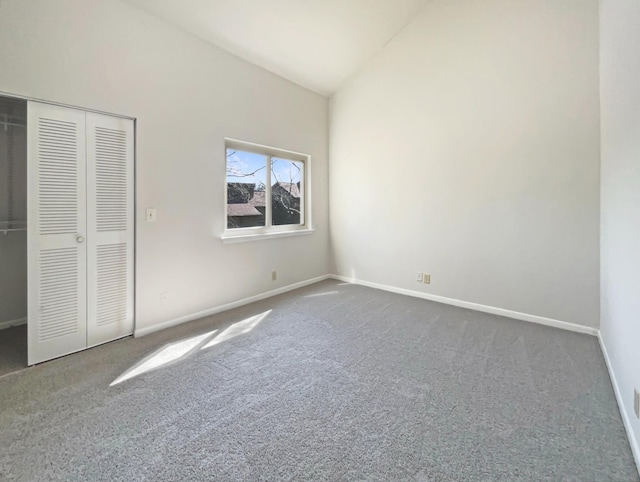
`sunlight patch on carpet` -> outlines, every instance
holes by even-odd
[[[203,350],[211,347],[235,337],[249,332],[252,330],[270,314],[272,310],[269,310],[260,314],[256,315],[235,323],[223,331],[217,336],[202,347]]]
[[[167,365],[184,357],[205,341],[215,334],[219,330],[214,330],[209,332],[168,344],[163,347],[128,370],[109,385],[113,386],[140,375]]]
[[[327,292],[319,293],[311,295],[306,295],[305,298],[316,297],[331,295],[339,294],[341,292],[337,291],[331,291]]]

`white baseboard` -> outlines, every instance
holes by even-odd
[[[213,315],[222,312],[268,298],[315,283],[328,279],[330,275],[325,275],[289,285],[236,301],[184,316],[170,320],[145,328],[135,329],[134,334],[135,337],[140,337],[171,327],[190,321]]]
[[[639,475],[640,473],[640,447],[634,433],[629,416],[630,411],[627,411],[617,379],[605,344],[600,332],[598,334],[598,338],[608,371],[610,379],[612,383],[617,403],[630,446],[636,465]]]
[[[0,323],[0,330],[6,329],[11,327],[16,326],[22,325],[27,323],[27,319],[26,317],[18,319],[1,322]]]
[[[520,320],[531,322],[575,332],[587,334],[594,336],[598,336],[598,329],[591,327],[539,316],[471,302],[405,289],[337,275],[330,275],[331,278],[342,281],[414,297],[478,311]]]

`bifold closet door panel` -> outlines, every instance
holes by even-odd
[[[28,361],[29,365],[81,350],[86,347],[86,275],[87,271],[86,216],[86,167],[85,112],[34,102],[28,102],[28,294]]]
[[[134,249],[134,161],[134,129],[132,120],[90,113],[86,113],[87,151],[88,246],[88,305],[87,344],[91,346],[132,334],[134,322],[133,297]]]

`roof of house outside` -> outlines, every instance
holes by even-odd
[[[237,203],[235,204],[227,204],[227,216],[259,216],[263,214],[249,203]]]
[[[266,205],[266,192],[264,191],[254,191],[253,196],[249,201],[249,204],[256,207],[265,207]]]
[[[254,190],[256,184],[248,183],[228,183],[227,215],[236,217],[249,216],[260,216],[264,214],[256,208],[264,208],[266,205],[266,192]],[[276,182],[271,189],[279,189],[284,190],[296,199],[301,197],[300,187],[299,183]],[[248,197],[247,202],[241,202]]]
[[[300,185],[299,183],[278,182],[273,185],[272,189],[280,188],[286,190],[292,197],[297,198],[301,198]]]

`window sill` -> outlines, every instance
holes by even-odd
[[[266,239],[272,239],[285,237],[309,235],[314,233],[314,229],[300,229],[296,230],[265,233],[255,234],[236,235],[230,234],[225,234],[221,236],[221,241],[225,244],[237,243],[255,241]]]

